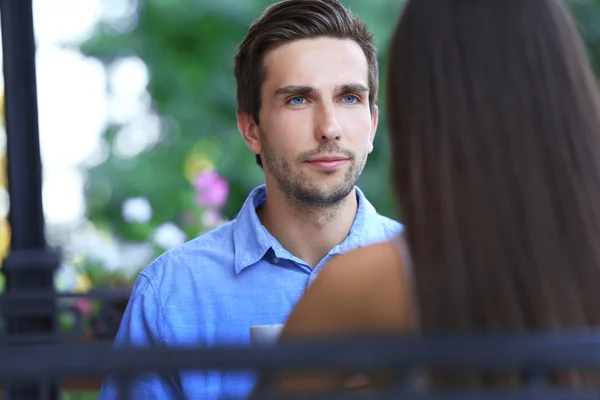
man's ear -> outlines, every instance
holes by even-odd
[[[373,105],[371,113],[371,131],[369,139],[370,141],[369,153],[373,152],[373,145],[375,136],[377,131],[379,116],[379,110],[377,105]]]
[[[259,128],[254,119],[250,113],[238,111],[237,114],[237,121],[238,129],[243,138],[247,145],[254,154],[260,154],[261,148],[259,138]]]

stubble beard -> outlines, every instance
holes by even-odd
[[[274,179],[279,189],[292,204],[298,207],[303,208],[326,210],[333,213],[342,205],[354,188],[360,177],[366,163],[367,154],[362,154],[359,158],[353,157],[351,162],[342,179],[331,188],[323,189],[314,178],[309,177],[307,173],[298,169],[294,169],[291,163],[275,153],[261,132],[261,146],[263,150],[262,156],[264,167]],[[324,153],[337,145],[328,142],[319,149],[309,153]],[[339,171],[324,171],[323,174],[335,174]]]

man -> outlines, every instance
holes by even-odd
[[[371,151],[378,121],[376,102],[378,86],[378,64],[372,33],[337,0],[287,0],[273,5],[251,26],[236,55],[234,72],[237,83],[238,126],[243,138],[264,170],[266,182],[251,193],[235,220],[162,255],[142,272],[136,283],[116,338],[116,345],[193,345],[197,346],[248,345],[251,326],[284,323],[294,305],[324,265],[334,256],[368,244],[388,240],[399,232],[401,225],[378,214],[356,185]],[[147,375],[134,381],[132,388],[134,398],[170,398],[213,399],[249,395],[255,379],[250,373],[190,372],[172,376]],[[100,399],[114,398],[116,384],[106,382]]]

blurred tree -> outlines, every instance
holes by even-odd
[[[255,164],[254,157],[238,134],[235,119],[236,104],[232,62],[237,46],[250,24],[273,0],[231,0],[209,1],[187,0],[140,0],[139,4],[129,1],[137,9],[131,29],[123,29],[127,24],[104,21],[99,27],[98,33],[81,47],[84,53],[97,58],[109,66],[126,56],[135,55],[146,63],[150,76],[148,88],[154,110],[163,122],[160,142],[135,157],[123,160],[114,152],[114,143],[121,126],[117,124],[110,126],[104,137],[110,151],[105,161],[89,170],[86,195],[89,215],[93,223],[106,226],[125,239],[139,240],[148,234],[138,232],[121,217],[121,207],[125,198],[147,196],[153,208],[152,224],[156,225],[167,221],[180,222],[186,209],[193,205],[189,176],[211,162],[230,183],[230,198],[224,210],[226,217],[233,218],[251,189],[263,180],[262,171]],[[396,217],[388,179],[389,156],[386,145],[387,135],[385,120],[385,89],[380,96],[381,121],[374,151],[359,184],[382,214]],[[395,0],[345,0],[346,4],[373,29],[378,40],[382,70],[381,87],[385,88],[385,68],[387,42],[403,1]],[[571,0],[569,4],[580,22],[596,71],[600,72],[600,0]]]

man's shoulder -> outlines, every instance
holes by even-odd
[[[359,213],[363,222],[360,226],[368,231],[366,237],[368,242],[378,242],[388,240],[402,232],[404,228],[402,224],[392,218],[382,215],[369,200],[359,187],[357,187],[357,192],[361,202],[359,206]]]
[[[385,233],[385,239],[389,239],[403,232],[404,226],[399,222],[395,220],[380,214],[378,214],[379,223],[380,223]]]
[[[233,270],[234,260],[234,246],[233,233],[235,226],[235,219],[211,231],[204,233],[193,239],[164,253],[158,257],[140,273],[151,281],[154,286],[171,286],[171,284],[180,284],[208,280],[212,282],[216,279],[228,277]]]

